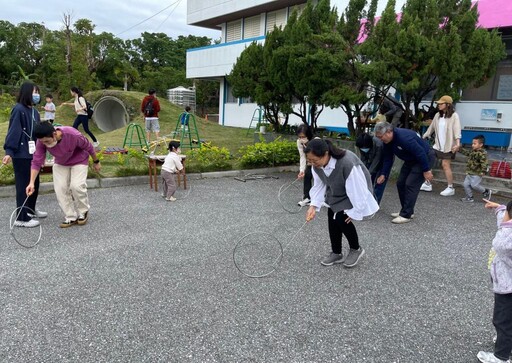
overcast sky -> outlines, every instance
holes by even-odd
[[[51,30],[58,30],[62,28],[63,13],[72,13],[72,22],[82,18],[90,19],[95,26],[95,33],[108,32],[122,39],[132,39],[139,38],[142,32],[162,32],[175,39],[180,35],[187,35],[206,36],[213,39],[220,39],[220,32],[213,30],[186,25],[186,0],[73,0],[69,1],[55,0],[36,1],[32,0],[0,0],[0,20],[6,20],[16,25],[21,22],[34,22],[43,23]],[[331,6],[336,6],[340,14],[345,8],[349,0],[331,0]],[[388,0],[379,0],[379,9],[383,8]],[[405,0],[397,0],[397,6],[401,7]],[[153,17],[139,25],[138,24],[150,17]]]

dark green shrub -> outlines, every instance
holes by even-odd
[[[203,172],[214,171],[229,170],[233,167],[230,162],[231,156],[227,148],[223,147],[221,148],[204,143],[201,148],[190,150],[187,154],[186,167],[188,172]]]
[[[246,167],[263,167],[296,164],[299,160],[299,154],[297,148],[296,142],[278,139],[268,143],[261,142],[241,148],[240,151],[241,156],[240,161],[241,166]]]

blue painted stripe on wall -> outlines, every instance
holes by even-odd
[[[257,37],[245,39],[244,39],[231,42],[225,43],[216,44],[208,46],[196,48],[187,49],[186,52],[192,52],[207,49],[221,47],[233,45],[238,44],[251,42],[265,39],[267,37],[265,36],[261,36]]]

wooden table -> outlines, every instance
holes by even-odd
[[[153,189],[153,183],[155,191],[158,191],[157,174],[157,165],[162,165],[166,156],[167,155],[145,155],[148,160],[149,170],[149,181],[150,189]],[[185,190],[187,187],[187,180],[185,167],[186,155],[178,155],[180,156],[183,167],[182,171],[184,188]],[[181,173],[177,173],[178,187],[181,183],[181,176],[180,178]]]

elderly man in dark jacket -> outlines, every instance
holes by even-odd
[[[414,209],[421,186],[424,180],[432,181],[433,177],[431,169],[435,159],[435,154],[430,148],[427,142],[412,130],[393,127],[389,122],[378,122],[375,127],[375,136],[381,140],[384,144],[383,167],[377,180],[378,184],[384,183],[391,170],[393,163],[393,156],[395,155],[404,161],[397,182],[397,187],[401,205],[401,209],[399,213],[393,213],[393,223],[400,224],[409,222],[413,217]]]

